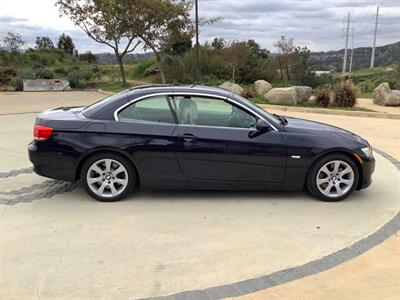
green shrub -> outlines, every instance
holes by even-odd
[[[344,107],[353,107],[356,103],[356,89],[351,80],[348,79],[340,82],[336,85],[334,93],[333,101],[333,105],[335,106]]]
[[[62,76],[64,76],[68,74],[67,70],[62,66],[60,67],[58,67],[54,68],[54,73],[58,74]]]
[[[42,63],[38,62],[35,62],[32,67],[32,70],[44,69],[45,67]]]
[[[53,72],[50,71],[50,70],[43,68],[38,68],[40,69],[36,69],[34,72],[36,79],[52,79],[54,76]]]
[[[92,80],[95,76],[94,72],[91,70],[86,68],[81,70],[80,71],[80,75],[81,79],[87,82]]]
[[[81,77],[79,72],[77,71],[73,71],[68,74],[67,79],[69,81],[70,85],[73,88],[82,86],[81,85]]]
[[[330,92],[328,90],[324,89],[317,95],[315,101],[318,106],[324,107],[328,107],[330,103]]]
[[[16,78],[12,78],[11,83],[11,84],[17,92],[18,91],[23,91],[23,79],[20,77],[14,77]]]
[[[148,59],[147,59],[139,61],[135,67],[128,71],[128,77],[132,79],[139,78],[145,76],[145,71],[150,72],[151,69],[152,66],[154,71],[155,65],[156,65],[155,58],[150,58]]]

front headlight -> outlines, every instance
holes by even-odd
[[[372,158],[373,156],[373,151],[371,146],[366,147],[362,148],[361,147],[361,151],[369,158]]]

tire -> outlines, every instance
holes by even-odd
[[[112,202],[120,200],[132,192],[135,186],[137,178],[134,167],[130,161],[120,155],[112,153],[99,153],[89,157],[83,164],[81,172],[81,180],[84,188],[89,195],[95,199],[104,202]]]
[[[307,188],[313,197],[323,201],[331,202],[335,202],[343,200],[353,192],[359,181],[359,173],[358,168],[354,160],[347,156],[342,154],[332,154],[323,157],[316,162],[312,167],[307,178]]]

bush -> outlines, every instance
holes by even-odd
[[[64,76],[68,74],[67,70],[64,67],[60,66],[62,67],[57,67],[54,69],[54,73],[58,74],[62,76]]]
[[[32,69],[33,70],[44,69],[45,67],[42,63],[38,62],[37,62],[33,64]]]
[[[319,106],[324,107],[328,107],[330,103],[330,92],[328,90],[324,89],[318,94],[315,100],[316,104]]]
[[[347,79],[338,83],[335,88],[333,100],[333,104],[336,106],[343,107],[353,107],[356,103],[356,89],[351,80]]]
[[[67,79],[69,81],[71,89],[72,88],[73,88],[81,86],[81,79],[80,72],[78,71],[73,71],[68,74]]]
[[[11,84],[17,92],[18,91],[23,91],[23,79],[20,77],[14,77],[16,78],[12,78],[11,83]]]
[[[50,71],[50,70],[43,68],[38,68],[40,69],[36,69],[34,72],[36,79],[52,79],[54,76],[53,72]]]
[[[0,67],[0,84],[5,84],[9,83],[11,79],[17,75],[17,70],[13,68],[9,67]]]
[[[151,69],[151,67],[156,65],[156,61],[155,58],[151,58],[143,60],[142,60],[138,62],[136,66],[132,69],[128,71],[128,74],[127,74],[129,78],[134,79],[142,77],[145,75],[146,70],[148,70],[148,73]]]

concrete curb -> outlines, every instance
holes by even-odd
[[[321,114],[338,115],[351,116],[372,118],[393,119],[400,119],[400,114],[396,114],[377,112],[354,111],[340,110],[331,109],[315,108],[302,107],[288,106],[275,105],[265,104],[257,104],[261,107],[266,110],[273,110],[290,111],[294,112],[315,113]]]
[[[98,89],[95,91],[101,94],[105,94],[104,95],[110,96],[116,93],[108,91],[105,91],[101,89]]]

